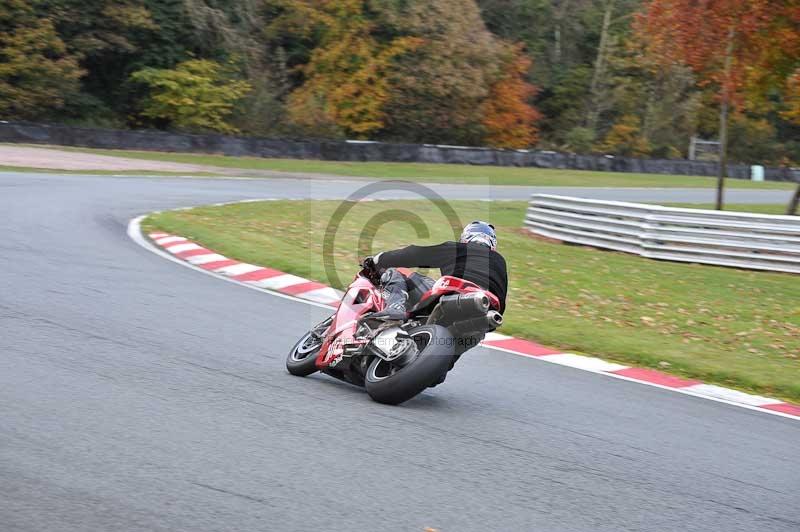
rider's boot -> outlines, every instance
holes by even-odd
[[[393,268],[385,270],[381,278],[381,283],[385,305],[383,310],[368,316],[373,319],[396,320],[405,320],[408,315],[407,308],[408,294],[406,280],[403,275]]]

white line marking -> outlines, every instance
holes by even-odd
[[[506,340],[514,337],[501,334],[494,332],[488,332],[484,338],[484,342],[493,341],[497,341]]]
[[[594,372],[606,372],[617,371],[629,367],[622,365],[608,362],[598,358],[566,353],[555,354],[539,356],[534,358],[539,358],[553,363]]]
[[[245,263],[241,263],[235,265],[224,267],[217,270],[216,271],[225,275],[232,276],[240,275],[263,269],[263,267]]]
[[[166,247],[166,250],[173,254],[191,250],[200,249],[204,249],[197,244],[193,243],[186,243],[184,244],[179,244]]]
[[[168,244],[173,243],[186,242],[187,240],[186,238],[177,236],[168,236],[164,237],[155,239],[156,244],[161,246],[165,246]]]
[[[226,260],[226,257],[219,254],[213,253],[198,255],[190,257],[186,260],[195,265],[207,264],[208,263]]]
[[[277,276],[254,282],[255,285],[274,290],[276,290],[290,286],[310,282],[307,279],[289,274],[284,274]]]
[[[704,397],[713,397],[739,403],[755,406],[757,407],[772,404],[777,404],[777,400],[761,396],[750,394],[736,390],[710,384],[703,383],[681,388],[687,393]]]
[[[332,303],[337,301],[342,298],[337,292],[337,291],[329,287],[316,289],[297,295],[302,298],[323,303]]]

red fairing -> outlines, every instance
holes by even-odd
[[[498,297],[492,293],[469,281],[451,276],[443,276],[437,280],[430,290],[423,295],[420,302],[424,302],[430,298],[437,298],[449,294],[457,293],[462,294],[480,291],[486,294],[489,300],[491,307],[496,310],[500,310],[500,302]]]
[[[343,357],[344,347],[349,344],[358,344],[355,335],[358,325],[359,319],[366,314],[383,310],[385,304],[380,289],[372,284],[366,277],[358,274],[346,292],[341,301],[331,324],[325,335],[325,339],[316,360],[316,366],[321,369],[337,364]],[[492,308],[499,309],[500,305],[499,299],[493,294],[481,288],[474,283],[453,276],[444,276],[437,280],[431,289],[423,295],[420,302],[452,293],[467,293],[481,291],[488,297]]]
[[[354,342],[359,318],[368,313],[383,310],[384,302],[379,290],[366,278],[358,274],[348,288],[337,310],[316,360],[317,367],[321,369],[327,367],[335,360],[341,358],[344,345]]]

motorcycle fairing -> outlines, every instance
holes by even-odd
[[[355,333],[358,326],[359,318],[368,313],[383,310],[384,303],[379,291],[370,281],[361,275],[357,275],[353,282],[348,288],[339,305],[332,322],[325,334],[325,339],[316,360],[317,367],[321,369],[334,365],[343,358],[345,345],[357,343]]]
[[[490,307],[496,310],[500,310],[500,301],[497,296],[474,283],[457,277],[449,276],[441,276],[434,284],[431,289],[424,293],[420,300],[411,311],[415,312],[427,306],[442,296],[455,293],[467,293],[479,291],[484,292],[488,298],[490,303]]]
[[[345,348],[363,343],[356,335],[360,319],[366,314],[383,310],[385,304],[380,289],[362,274],[358,274],[345,293],[334,316],[331,324],[326,332],[324,341],[316,360],[316,366],[320,369],[333,368],[344,358]],[[455,293],[461,294],[480,291],[486,294],[492,308],[498,310],[500,306],[499,299],[493,294],[481,288],[476,284],[466,280],[451,276],[443,276],[434,283],[431,289],[424,293],[421,299],[411,312],[414,313],[435,302],[442,296]]]

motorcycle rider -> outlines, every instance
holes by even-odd
[[[408,308],[417,302],[423,293],[433,285],[433,279],[415,272],[407,276],[398,271],[398,267],[439,268],[442,275],[454,276],[474,283],[497,296],[500,301],[500,314],[504,312],[508,285],[506,261],[497,250],[497,238],[494,226],[484,221],[473,221],[465,226],[458,242],[451,241],[431,246],[421,246],[411,245],[404,248],[382,252],[364,261],[364,266],[381,274],[380,280],[386,303],[385,309],[370,316],[375,319],[402,320],[407,317]],[[409,301],[409,292],[412,296]]]

